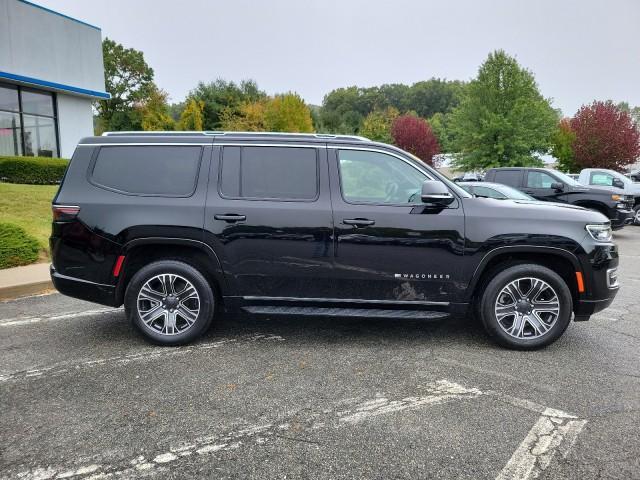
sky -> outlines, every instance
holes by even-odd
[[[475,76],[480,65],[492,50],[503,49],[534,74],[541,92],[568,116],[573,115],[581,105],[596,100],[626,101],[632,106],[640,105],[640,0],[365,0],[272,0],[233,0],[221,1],[187,0],[33,0],[39,4],[100,27],[103,35],[125,45],[143,51],[148,64],[154,69],[156,83],[169,93],[171,102],[180,102],[199,81],[254,79],[268,94],[295,91],[309,103],[320,105],[325,94],[336,88],[354,85],[365,87],[391,83],[409,84],[432,77],[467,80]]]

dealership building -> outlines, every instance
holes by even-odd
[[[62,157],[69,158],[80,138],[93,135],[93,121],[92,102],[110,98],[105,89],[101,30],[97,27],[24,0],[0,0],[0,156],[11,155]]]

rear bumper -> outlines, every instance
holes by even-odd
[[[50,269],[51,278],[55,288],[61,293],[67,296],[100,304],[116,307],[119,305],[116,299],[116,286],[101,284],[59,274],[52,265]]]

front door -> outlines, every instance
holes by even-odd
[[[562,183],[562,182],[546,172],[538,170],[528,170],[526,175],[524,192],[539,200],[546,201],[567,203],[567,196],[565,190],[558,190],[551,187],[555,183]]]
[[[463,263],[464,213],[459,199],[447,208],[426,208],[420,197],[422,183],[430,177],[416,162],[392,151],[335,147],[328,150],[333,195],[332,199],[336,240],[335,247],[335,284],[337,298],[382,302],[450,302],[456,300],[456,283],[462,284]]]
[[[326,295],[325,290],[331,286],[332,256],[332,220],[325,147],[297,146],[223,144],[214,146],[205,216],[205,238],[219,258],[232,295],[247,301],[266,301],[274,297],[310,297]]]

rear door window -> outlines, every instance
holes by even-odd
[[[317,152],[315,148],[302,147],[236,146],[224,146],[223,151],[223,157],[220,178],[220,192],[223,197],[242,199],[286,200],[312,201],[318,198],[318,167]]]
[[[94,164],[91,176],[92,183],[104,188],[128,194],[139,195],[168,196],[190,196],[194,192],[201,160],[202,146],[133,146],[108,146],[100,148]]]
[[[499,183],[516,187],[520,186],[522,177],[522,170],[499,170],[495,172],[495,175],[493,181]]]

